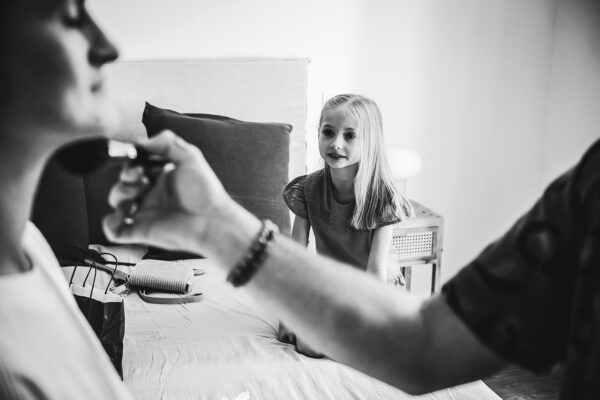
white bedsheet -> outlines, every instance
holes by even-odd
[[[123,366],[125,381],[136,399],[184,400],[189,399],[271,400],[342,399],[405,399],[411,396],[341,364],[327,359],[312,359],[296,353],[292,346],[279,342],[276,337],[278,320],[266,312],[242,290],[236,290],[226,283],[224,275],[205,260],[190,261],[207,272],[195,278],[195,284],[204,294],[203,302],[180,305],[161,305],[145,303],[135,293],[126,298],[126,327]],[[501,399],[481,382],[470,384],[424,396],[425,399],[457,399],[472,400]]]

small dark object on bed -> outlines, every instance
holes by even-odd
[[[97,266],[92,260],[90,263],[84,262],[84,264],[91,265],[85,279],[82,284],[74,284],[73,280],[77,267],[73,270],[69,284],[72,293],[79,308],[92,328],[119,375],[123,379],[122,359],[123,357],[123,344],[125,328],[125,314],[123,298],[108,291],[113,279],[110,280],[106,288],[95,288],[97,270]],[[115,276],[118,271],[118,264],[109,271]],[[88,277],[91,281],[91,285],[87,285]],[[90,275],[93,270],[93,276]]]
[[[180,251],[166,250],[161,248],[149,246],[147,253],[143,257],[143,259],[150,259],[166,261],[172,261],[190,259],[200,259],[205,258],[201,255],[197,254],[188,252]]]

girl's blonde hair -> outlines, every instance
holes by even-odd
[[[324,116],[328,111],[343,106],[356,120],[358,124],[357,138],[361,146],[361,156],[354,182],[355,207],[350,225],[357,229],[374,229],[377,225],[378,217],[385,216],[395,216],[401,221],[413,216],[414,212],[412,207],[405,197],[400,194],[393,180],[386,153],[383,148],[384,137],[381,113],[375,102],[365,96],[353,94],[341,94],[331,98],[324,104],[319,121],[319,128],[322,124]],[[325,165],[326,174],[329,174],[329,167]]]

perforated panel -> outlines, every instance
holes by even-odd
[[[424,231],[420,232],[407,232],[392,236],[392,244],[396,256],[400,258],[407,258],[431,256],[433,255],[433,231]]]

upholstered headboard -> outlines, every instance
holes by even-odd
[[[289,178],[305,173],[306,97],[306,59],[208,59],[191,61],[147,62],[122,62],[109,67],[107,82],[121,110],[123,122],[121,133],[122,138],[147,136],[157,129],[172,129],[205,151],[205,156],[233,198],[260,218],[270,218],[279,224],[283,232],[289,231],[289,213],[281,197],[281,191]],[[31,218],[46,237],[61,262],[66,265],[72,265],[86,255],[90,244],[110,244],[101,229],[102,218],[111,210],[107,202],[108,192],[119,173],[120,166],[108,166],[84,177],[72,176],[58,166],[55,160],[51,160],[41,181]],[[148,111],[158,108],[193,114],[215,114],[229,118],[209,116],[199,121],[182,114],[159,111],[159,117]],[[289,168],[282,168],[281,164],[287,162]],[[146,127],[141,123],[145,114]],[[263,124],[272,121],[279,124]],[[276,136],[284,132],[286,137]],[[236,157],[238,162],[229,162]],[[146,101],[157,107],[148,106]]]
[[[146,101],[162,107],[188,113],[202,113],[224,115],[242,120],[260,122],[283,122],[293,125],[290,141],[290,153],[289,176],[294,177],[306,172],[306,97],[307,77],[306,68],[309,60],[303,59],[259,59],[208,59],[189,61],[162,61],[120,62],[110,67],[108,81],[122,110],[124,136],[146,134],[141,121],[143,106]]]

